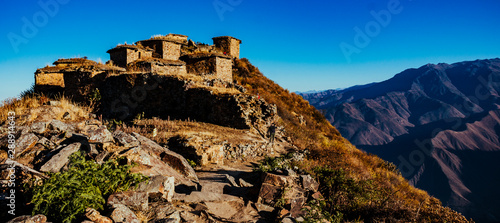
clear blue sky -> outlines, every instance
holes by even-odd
[[[17,95],[34,83],[34,71],[60,58],[86,56],[90,59],[106,61],[110,58],[106,51],[120,43],[132,43],[159,34],[177,33],[187,35],[195,41],[210,43],[213,36],[230,35],[242,40],[241,57],[246,57],[267,76],[290,91],[321,90],[346,87],[384,80],[407,68],[418,67],[427,63],[452,62],[500,57],[500,0],[454,1],[422,0],[379,0],[375,1],[357,0],[332,1],[280,0],[245,0],[169,1],[165,0],[151,1],[86,1],[68,0],[14,1],[0,0],[0,100]]]

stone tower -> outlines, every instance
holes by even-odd
[[[240,49],[240,45],[242,41],[236,38],[229,36],[219,36],[221,37],[216,37],[212,38],[214,43],[215,47],[221,50],[231,57],[239,59]]]

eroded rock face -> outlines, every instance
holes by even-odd
[[[290,216],[294,218],[304,215],[303,207],[309,198],[313,193],[317,192],[319,185],[310,175],[301,175],[300,177],[295,174],[286,176],[269,173],[265,173],[264,179],[259,192],[259,201],[264,204],[275,206],[279,203],[284,210],[281,217]]]

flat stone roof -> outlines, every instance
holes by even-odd
[[[94,70],[105,71],[109,70],[116,71],[125,71],[125,69],[120,67],[107,65],[105,64],[100,64],[94,61],[81,58],[76,58],[77,60],[76,61],[74,57],[73,59],[60,59],[53,63],[56,65],[61,63],[70,64],[69,66],[48,66],[43,68],[37,69],[36,73],[37,72],[54,73],[65,72],[69,72],[74,71],[78,68],[82,68],[88,71]]]
[[[64,58],[62,59],[58,59],[57,61],[53,62],[54,65],[63,64],[97,64],[97,62],[90,60],[89,60],[85,58],[68,58],[64,59]]]
[[[240,45],[242,42],[241,40],[234,37],[228,36],[220,36],[218,37],[214,37],[212,38],[213,40],[218,39],[227,39],[225,38],[233,39],[239,41]]]
[[[141,46],[135,45],[122,44],[124,45],[119,45],[114,48],[111,49],[106,52],[108,53],[112,53],[110,52],[116,51],[122,49],[135,49],[147,51],[153,51],[152,49]]]

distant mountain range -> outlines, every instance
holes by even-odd
[[[341,90],[332,90],[301,95],[324,114],[329,121],[348,139],[359,148],[379,156],[397,165],[403,175],[415,186],[426,190],[432,195],[438,198],[446,205],[479,222],[500,222],[500,216],[500,58],[495,59],[470,61],[451,64],[428,64],[417,69],[408,69],[383,82],[357,86]]]

